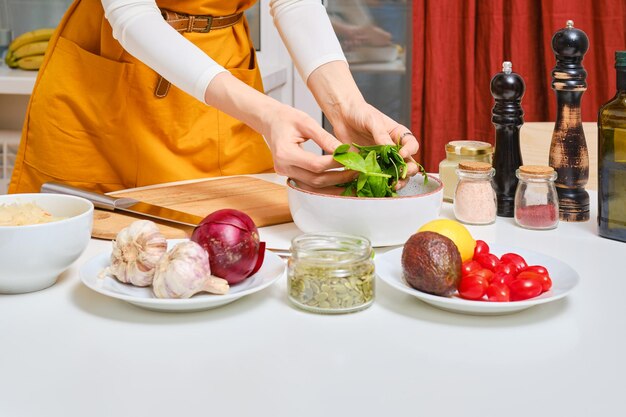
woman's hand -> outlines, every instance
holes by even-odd
[[[286,105],[282,105],[273,114],[262,132],[268,143],[274,158],[274,166],[277,173],[294,179],[305,188],[324,188],[348,182],[354,179],[356,174],[352,171],[338,170],[332,170],[342,166],[333,159],[332,154],[336,147],[342,144],[336,138],[324,130],[321,126],[305,113]],[[313,141],[329,155],[317,155],[304,150],[301,145],[309,139]]]
[[[274,166],[277,173],[295,179],[299,185],[311,188],[322,188],[351,181],[355,176],[355,172],[342,170],[331,170],[335,168],[341,168],[340,164],[333,160],[332,153],[341,143],[304,112],[297,110],[253,89],[240,81],[229,73],[221,73],[214,78],[206,92],[205,97],[207,104],[214,106],[247,124],[265,137],[274,158]],[[312,140],[330,155],[320,155],[305,151],[301,145],[308,140]]]
[[[363,100],[359,100],[353,103],[348,103],[337,108],[331,120],[336,137],[343,143],[356,143],[360,145],[389,144],[401,144],[400,154],[407,163],[407,179],[398,183],[398,188],[402,188],[410,177],[418,173],[419,169],[417,164],[412,157],[419,149],[418,141],[408,128],[396,122]]]
[[[411,133],[409,129],[396,122],[366,102],[359,91],[345,63],[336,61],[324,65],[315,70],[309,78],[308,84],[325,114],[333,127],[336,138],[344,143],[356,143],[361,145],[392,144],[400,143],[402,147],[400,153],[407,163],[407,178],[419,172],[418,166],[412,157],[419,149],[417,138]],[[398,183],[398,188],[404,187],[406,181]]]

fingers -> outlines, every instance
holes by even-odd
[[[358,176],[358,172],[346,170],[337,170],[327,171],[320,174],[311,172],[298,167],[291,167],[291,178],[295,179],[301,188],[313,190],[317,190],[329,188],[332,189],[338,189],[340,194],[343,190],[339,187],[334,187],[338,184],[341,184],[349,182],[353,180]],[[328,190],[330,193],[335,194],[335,192]]]
[[[332,135],[318,125],[310,125],[310,124],[304,127],[304,133],[327,153],[332,154],[337,147],[342,144],[342,143]]]
[[[406,159],[417,153],[419,149],[419,144],[416,138],[410,130],[402,125],[397,125],[390,133],[393,138],[395,139],[394,144],[399,142],[402,146],[400,152],[401,156]]]
[[[366,120],[366,128],[371,134],[373,138],[375,143],[383,145],[391,145],[395,144],[390,134],[386,128],[383,117],[379,117],[375,114],[371,114]]]

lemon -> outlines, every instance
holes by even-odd
[[[466,227],[457,221],[448,219],[437,219],[423,224],[418,231],[419,232],[429,231],[438,233],[451,239],[456,245],[460,253],[463,262],[472,259],[476,242]]]

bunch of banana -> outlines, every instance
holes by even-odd
[[[9,46],[5,59],[6,64],[12,68],[18,68],[26,70],[38,70],[43,62],[44,56],[50,39],[55,28],[43,28],[28,32],[23,34],[14,39]]]

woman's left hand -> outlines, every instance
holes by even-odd
[[[390,118],[363,100],[359,99],[351,103],[336,106],[332,115],[327,114],[334,130],[335,137],[344,143],[356,143],[360,145],[367,145],[402,144],[400,154],[407,163],[407,180],[400,182],[398,188],[403,187],[408,179],[419,172],[418,166],[412,157],[419,150],[419,144],[416,137],[411,133],[409,129]]]
[[[350,72],[346,62],[334,61],[325,64],[313,71],[309,77],[307,83],[321,108],[333,127],[335,138],[344,143],[356,143],[360,145],[393,145],[398,143],[402,145],[400,153],[407,163],[407,176],[405,180],[398,183],[397,188],[401,188],[405,185],[409,178],[419,172],[418,166],[412,157],[419,149],[417,138],[404,126],[393,120],[366,102],[358,88]]]

